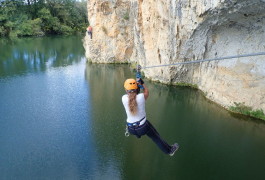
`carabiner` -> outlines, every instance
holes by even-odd
[[[129,133],[128,128],[126,125],[125,132],[125,137],[129,137]]]

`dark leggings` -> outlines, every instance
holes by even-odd
[[[139,139],[142,135],[146,135],[153,140],[153,141],[164,153],[169,154],[171,151],[171,146],[165,141],[161,138],[159,134],[153,126],[147,119],[146,122],[142,125],[138,127],[132,127],[134,126],[128,127],[129,132],[134,135],[136,135]]]
[[[92,38],[92,32],[88,31],[88,33],[87,31],[88,35],[90,35],[91,40]]]

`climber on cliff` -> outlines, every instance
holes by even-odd
[[[88,35],[90,35],[91,40],[92,38],[92,27],[90,26],[88,26],[87,31]]]
[[[138,82],[134,79],[128,79],[124,82],[124,86],[126,93],[126,94],[122,96],[122,102],[124,106],[127,116],[127,123],[125,136],[129,136],[129,133],[134,135],[138,138],[139,138],[144,135],[146,135],[153,140],[156,145],[166,154],[173,156],[176,151],[178,150],[179,146],[177,143],[170,145],[161,138],[159,134],[149,121],[148,121],[146,117],[145,106],[145,102],[149,96],[149,92],[147,87],[144,83],[144,82],[141,78],[139,79],[137,78]],[[140,93],[140,86],[143,90],[143,93]]]

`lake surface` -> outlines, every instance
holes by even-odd
[[[67,37],[56,37],[24,38],[12,43],[5,39],[0,39],[0,178],[5,180],[16,179],[22,180],[51,179],[77,180],[81,179],[112,180],[163,180],[173,179],[186,180],[211,179],[220,180],[248,179],[265,180],[265,122],[242,116],[236,116],[204,98],[200,91],[188,88],[163,85],[146,81],[150,94],[146,107],[148,119],[152,122],[163,138],[171,144],[178,141],[180,148],[173,157],[163,154],[148,137],[137,138],[133,136],[125,137],[124,132],[126,115],[121,102],[121,97],[124,93],[123,86],[124,79],[135,77],[127,65],[109,65],[87,64],[82,45],[82,38],[78,36],[71,36]]]

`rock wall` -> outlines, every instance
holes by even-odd
[[[140,0],[108,0],[88,0],[88,13],[89,21],[94,28],[92,41],[86,35],[84,43],[87,58],[93,62],[103,63],[124,62],[137,62],[145,67],[156,65],[168,64],[187,61],[252,53],[259,52],[265,52],[265,0],[152,0],[148,1]],[[182,65],[152,68],[144,69],[145,76],[153,80],[165,83],[176,83],[181,82],[195,84],[204,92],[208,98],[226,107],[234,104],[234,102],[243,103],[256,109],[262,109],[265,113],[265,56],[249,57]]]
[[[89,21],[93,28],[93,36],[91,40],[87,34],[85,38],[84,45],[86,52],[86,56],[90,61],[94,62],[105,63],[109,63],[129,61],[130,57],[131,57],[134,45],[133,42],[133,32],[131,28],[133,25],[133,19],[128,17],[131,10],[130,2],[128,1],[117,0],[107,1],[96,0],[92,0],[88,2],[88,13]]]

